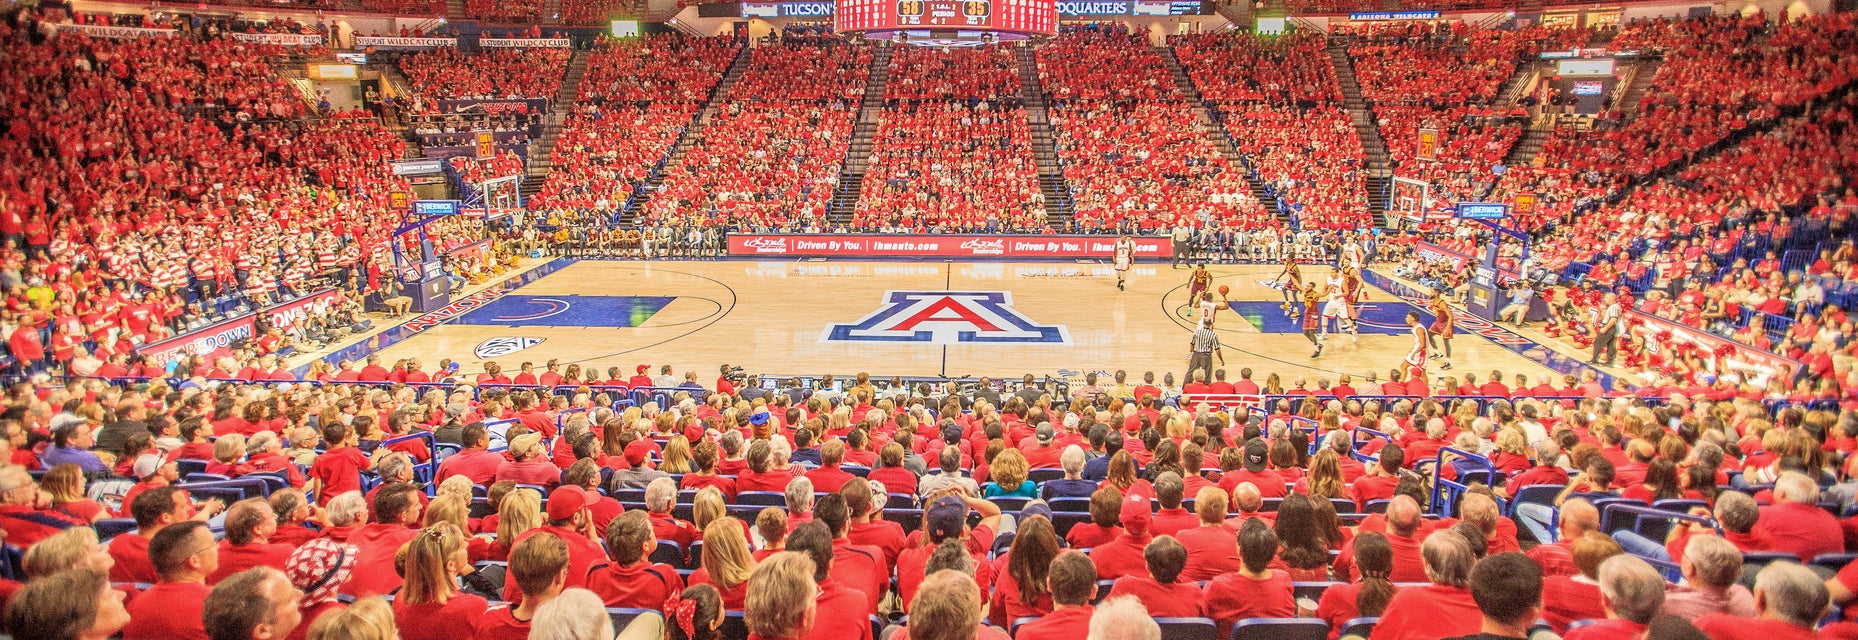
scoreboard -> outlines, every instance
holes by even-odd
[[[836,30],[842,32],[936,29],[948,30],[1052,34],[1056,32],[1058,17],[1056,0],[837,0],[834,14]]]

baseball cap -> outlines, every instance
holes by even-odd
[[[888,493],[886,485],[882,481],[866,479],[871,496],[871,509],[869,513],[879,513],[884,509],[888,501]]]
[[[649,365],[641,364],[636,367],[636,372],[641,374],[646,373],[650,369]]]
[[[944,496],[932,502],[925,513],[926,528],[931,540],[942,540],[960,536],[963,532],[968,511],[968,507],[965,501],[953,496]]]
[[[1048,443],[1052,441],[1054,436],[1054,431],[1052,427],[1049,423],[1041,423],[1036,429],[1035,433],[1037,440],[1041,443]]]
[[[1255,438],[1246,442],[1244,450],[1243,461],[1245,468],[1251,472],[1262,472],[1265,468],[1268,455],[1268,448],[1264,440]]]
[[[641,439],[627,445],[624,451],[624,456],[629,466],[637,467],[643,464],[649,456],[650,451],[651,441]]]
[[[555,489],[549,494],[547,502],[547,515],[552,520],[566,520],[571,518],[577,513],[588,506],[592,500],[588,494],[580,487],[572,485],[564,485]]]
[[[147,453],[138,456],[133,465],[133,471],[138,479],[147,478],[156,473],[167,461],[162,455]]]
[[[1139,495],[1131,495],[1124,499],[1121,507],[1120,520],[1124,529],[1133,535],[1137,535],[1147,532],[1152,519],[1149,502],[1146,497]]]
[[[285,573],[293,586],[303,592],[305,602],[316,603],[335,600],[339,589],[346,583],[352,573],[359,551],[357,547],[327,538],[317,538],[305,543],[289,555],[285,561]]]
[[[951,444],[958,442],[962,439],[962,431],[959,426],[950,425],[942,431],[941,437],[945,446]]]
[[[530,432],[517,437],[510,441],[510,445],[509,449],[512,454],[522,453],[526,452],[540,442],[542,435],[538,432]]]

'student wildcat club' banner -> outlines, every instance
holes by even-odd
[[[875,257],[1024,258],[1112,257],[1117,235],[1088,235],[1002,236],[990,235],[773,234],[731,234],[728,240],[730,256]],[[1171,240],[1166,237],[1134,237],[1137,258],[1159,258],[1173,255]]]

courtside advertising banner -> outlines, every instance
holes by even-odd
[[[160,365],[187,355],[206,355],[229,346],[239,340],[256,338],[256,312],[243,315],[165,340],[141,346],[136,352],[149,358],[152,363]],[[338,290],[330,288],[264,309],[257,313],[265,313],[269,326],[284,328],[313,312],[319,312],[328,308],[339,294]]]
[[[1014,258],[1047,258],[1112,257],[1118,236],[1110,235],[987,236],[973,235],[866,235],[844,234],[731,234],[729,238],[729,253],[733,256],[877,257]],[[1160,258],[1172,255],[1171,239],[1164,237],[1134,237],[1137,258]]]

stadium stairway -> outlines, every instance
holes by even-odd
[[[552,150],[565,126],[565,120],[570,110],[570,106],[578,94],[578,87],[589,63],[590,55],[587,51],[576,50],[572,54],[561,85],[551,104],[550,112],[545,122],[542,136],[529,146],[525,174],[521,186],[523,194],[533,194],[539,191],[552,167]]]
[[[1529,165],[1553,132],[1553,127],[1549,125],[1545,119],[1537,119],[1526,128],[1522,137],[1517,140],[1506,154],[1504,160],[1504,164],[1511,167]]]
[[[1164,46],[1157,48],[1164,63],[1170,71],[1177,89],[1196,113],[1200,126],[1207,130],[1221,153],[1229,162],[1244,168],[1251,195],[1270,211],[1274,212],[1279,221],[1288,227],[1292,222],[1287,212],[1246,158],[1238,152],[1223,124],[1224,114],[1208,105],[1180,62],[1172,47]]]
[[[1067,229],[1075,212],[1074,200],[1063,173],[1063,164],[1057,156],[1055,145],[1055,134],[1050,124],[1045,93],[1040,82],[1036,59],[1031,48],[1017,48],[1022,80],[1022,102],[1029,128],[1032,135],[1031,144],[1039,175],[1040,190],[1045,199],[1048,225],[1060,231]]]
[[[1348,55],[1346,39],[1331,37],[1327,46],[1338,84],[1344,96],[1344,106],[1359,136],[1367,164],[1365,176],[1371,213],[1386,214],[1390,181],[1392,175],[1387,147],[1370,110],[1366,107],[1352,63]],[[1383,225],[1391,221],[1383,220]]]
[[[833,228],[850,224],[861,196],[865,172],[869,165],[876,130],[883,116],[888,74],[888,65],[892,50],[890,43],[879,41],[872,59],[858,117],[853,129],[845,162],[839,174],[833,195],[827,210],[828,225]]]
[[[1252,2],[1231,2],[1229,3],[1215,3],[1215,9],[1217,14],[1225,18],[1238,29],[1246,29],[1254,27],[1256,22],[1256,14]]]
[[[1631,81],[1627,87],[1624,94],[1620,97],[1618,105],[1623,113],[1632,113],[1636,112],[1641,98],[1648,92],[1657,73],[1662,66],[1663,59],[1659,57],[1640,58],[1641,62],[1635,67]]]
[[[666,168],[676,165],[687,151],[700,139],[702,130],[718,110],[733,86],[742,76],[748,65],[750,47],[742,46],[720,82],[713,87],[701,110],[690,125],[686,126],[663,159],[655,165],[644,183],[622,207],[616,218],[616,223],[625,226],[637,225],[641,220],[641,214],[653,195],[662,185]]]

